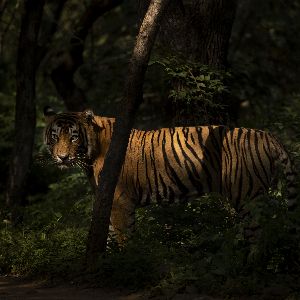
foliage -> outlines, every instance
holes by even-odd
[[[20,228],[16,227],[12,227],[8,220],[4,220],[0,233],[0,242],[1,246],[0,261],[0,273],[9,272],[18,274],[37,275],[46,275],[50,276],[55,273],[63,276],[68,273],[77,268],[85,250],[85,240],[90,217],[91,205],[91,198],[89,189],[82,174],[78,173],[73,173],[66,177],[59,183],[63,185],[63,189],[59,184],[52,184],[47,195],[43,200],[42,195],[36,195],[30,199],[31,203],[25,210],[23,223]],[[65,202],[58,201],[62,195],[67,198]]]
[[[299,131],[300,125],[300,117],[299,113],[300,109],[300,95],[291,95],[288,100],[290,105],[283,105],[285,104],[279,105],[278,109],[278,113],[272,117],[270,121],[269,126],[273,131],[278,133],[285,145],[289,148],[292,155],[298,165],[300,162],[300,129]]]
[[[15,274],[37,275],[50,276],[54,273],[58,273],[62,276],[66,276],[76,268],[84,252],[85,248],[84,239],[85,241],[86,231],[78,228],[69,228],[51,232],[44,230],[39,231],[35,230],[27,230],[23,229],[23,231],[8,229],[1,231],[1,244],[3,248],[0,257],[0,269],[1,273],[11,272]]]
[[[300,252],[300,234],[299,211],[287,216],[286,206],[281,195],[267,195],[246,207],[251,211],[252,218],[241,218],[229,204],[218,196],[210,195],[186,204],[176,204],[166,207],[154,206],[138,210],[137,230],[133,237],[127,241],[123,248],[119,249],[111,237],[108,253],[99,259],[97,270],[93,275],[82,271],[87,227],[82,216],[83,207],[73,206],[71,216],[61,208],[61,216],[55,220],[52,212],[46,213],[47,205],[42,213],[49,214],[48,221],[42,217],[38,230],[36,222],[26,224],[22,230],[11,228],[8,223],[0,231],[1,246],[0,255],[0,271],[38,276],[43,275],[68,278],[79,282],[84,281],[103,286],[119,286],[135,288],[150,287],[152,296],[163,295],[169,297],[176,292],[183,292],[192,287],[198,291],[230,297],[238,297],[245,294],[260,294],[265,291],[265,287],[284,286],[286,295],[299,292]],[[254,240],[245,239],[244,230],[253,220],[261,226]],[[85,209],[90,210],[86,201]]]
[[[270,121],[275,119],[280,111],[279,107],[290,107],[290,101],[294,93],[299,93],[299,86],[298,82],[300,57],[297,50],[299,47],[299,39],[295,39],[295,34],[299,32],[300,26],[298,19],[300,9],[299,0],[285,1],[278,1],[266,0],[262,2],[258,0],[241,0],[239,5],[231,39],[231,45],[229,49],[229,61],[232,72],[231,91],[234,97],[238,98],[246,106],[241,108],[241,112],[239,118],[239,124],[258,128],[269,127]],[[299,110],[293,111],[299,114]]]
[[[50,184],[46,199],[43,195],[37,194],[29,198],[31,205],[25,208],[25,217],[24,215],[25,222],[29,223],[31,229],[37,229],[42,228],[46,223],[50,230],[60,226],[64,227],[67,225],[72,227],[75,226],[83,228],[87,227],[88,225],[92,197],[90,187],[84,174],[77,172],[73,172],[68,175],[63,173],[64,177],[59,182]],[[77,223],[79,219],[81,223]],[[66,201],[61,201],[62,198]]]
[[[200,291],[213,293],[217,290],[230,295],[235,295],[239,293],[257,293],[266,285],[276,285],[276,281],[284,274],[295,274],[299,272],[297,262],[299,258],[299,235],[294,235],[288,231],[296,224],[287,222],[286,210],[282,197],[266,196],[259,200],[253,205],[249,205],[252,217],[251,219],[240,219],[224,200],[212,196],[203,198],[189,204],[166,208],[152,208],[153,212],[149,217],[149,210],[140,220],[141,231],[146,233],[143,237],[151,246],[151,241],[158,240],[169,250],[165,262],[170,267],[159,284],[162,290],[178,290],[194,284]],[[244,237],[244,229],[253,218],[261,227],[261,233],[255,242],[250,241]]]
[[[203,123],[204,124],[211,123],[212,118],[223,113],[227,108],[222,97],[227,90],[224,82],[230,77],[229,73],[222,70],[212,68],[212,67],[205,65],[180,59],[181,58],[171,57],[163,57],[153,61],[151,64],[158,64],[163,67],[170,85],[169,97],[174,107],[174,111],[178,114],[177,119],[182,123],[182,119],[192,116],[194,119],[195,124]]]

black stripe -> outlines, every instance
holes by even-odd
[[[231,133],[231,144],[235,143],[233,142],[234,136],[233,132],[234,134],[234,129],[230,131]]]
[[[172,181],[174,180],[177,186],[181,192],[182,194],[182,196],[187,194],[188,190],[187,188],[181,181],[173,168],[170,163],[166,152],[165,145],[166,144],[162,143],[162,149],[164,160],[165,166],[166,164],[166,169],[167,173],[169,169],[169,172],[170,170],[171,176],[169,174],[169,176]],[[163,139],[165,139],[165,136],[164,137]],[[165,135],[165,133],[163,134]]]
[[[251,175],[251,173],[248,167],[246,157],[246,144],[247,140],[246,135],[245,133],[244,140],[242,151],[242,156],[244,163],[244,165],[247,171],[248,176],[247,177],[249,184],[248,189],[246,193],[246,195],[249,195],[249,198],[253,189],[253,179]],[[243,185],[245,184],[247,183],[243,183]]]
[[[192,172],[187,162],[189,161],[187,160],[184,161],[186,171],[187,171],[188,176],[189,180],[196,189],[199,195],[202,195],[203,193],[203,187],[200,180],[199,173],[198,175],[195,167],[193,163],[189,160],[191,167],[193,171]],[[209,191],[212,191],[212,186],[210,186],[209,189]]]
[[[212,126],[208,126],[209,132],[209,140],[210,140],[213,147],[213,149],[211,149],[212,154],[214,154],[214,158],[216,158],[212,161],[216,162],[217,165],[215,170],[218,172],[221,171],[222,165],[221,150],[220,141],[220,137],[216,138],[215,131],[215,130]]]
[[[203,152],[204,161],[210,162],[209,163],[213,170],[217,173],[220,168],[219,169],[218,163],[218,159],[214,159],[212,156],[213,151],[205,145],[203,143],[202,148],[202,154]]]
[[[191,132],[190,136],[193,144],[195,145],[195,141],[192,133]]]
[[[154,173],[154,183],[155,187],[151,190],[155,190],[156,192],[156,199],[157,203],[161,203],[162,199],[162,198],[159,192],[158,184],[158,180],[157,169],[155,163],[154,145],[154,139],[155,131],[153,132],[151,132],[151,149],[150,154],[151,162]]]
[[[272,153],[271,148],[271,147],[270,143],[269,138],[267,133],[266,136],[265,136],[268,149],[268,152],[271,153]]]
[[[142,153],[142,162],[146,159],[145,148],[145,146],[146,142],[145,144],[146,138],[146,132],[143,132],[143,135],[141,141],[142,151],[141,149]]]
[[[194,176],[200,179],[200,175],[199,172],[196,167],[192,160],[187,154],[184,150],[181,144],[179,134],[178,136],[178,131],[177,134],[177,141],[183,155],[185,159],[184,162],[186,167],[186,161],[189,161],[191,165],[193,172]],[[188,144],[187,140],[184,140],[185,144],[196,158],[200,163],[201,165],[202,163],[202,162],[200,158],[197,155],[193,148]]]
[[[253,170],[256,176],[260,181],[264,187],[265,190],[269,189],[268,188],[267,184],[264,182],[262,177],[261,177],[256,165],[255,162],[252,150],[252,147],[250,143],[251,134],[251,130],[249,128],[247,132],[248,144],[248,148],[250,155],[251,160],[252,162]]]
[[[158,130],[157,143],[158,144],[160,144],[160,140],[161,130]]]
[[[162,186],[163,190],[163,195],[164,199],[168,199],[167,195],[168,197],[167,191],[167,187],[161,175],[162,174],[159,174],[160,184],[161,182],[160,186]]]
[[[258,145],[259,142],[258,137],[258,133],[259,132],[255,131],[255,136],[254,143],[257,156],[261,165],[261,167],[263,170],[265,176],[268,181],[267,183],[268,185],[270,184],[269,181],[269,177],[265,168],[264,163],[262,160],[260,152]]]
[[[187,127],[183,127],[182,130],[182,132],[186,140],[188,140],[189,132],[189,128]]]
[[[232,136],[232,131],[228,131],[227,135],[226,133],[224,137],[224,138],[227,145],[227,149],[226,153],[230,154],[229,155],[229,174],[227,169],[226,172],[228,180],[227,185],[228,183],[230,193],[229,198],[232,199],[232,186],[231,177],[233,165],[233,159],[231,151],[231,148],[229,144],[228,134],[231,134]]]
[[[234,143],[234,147],[236,158],[236,163],[234,177],[234,182],[238,181],[237,180],[238,173],[240,165],[239,167],[239,165],[240,159],[239,161],[240,156],[239,158],[239,152],[237,146],[237,141],[236,139]]]
[[[171,146],[174,157],[179,166],[182,167],[181,160],[179,158],[174,145],[174,137],[175,131],[174,129],[170,129],[171,139]]]
[[[212,176],[207,167],[205,163],[205,159],[206,160],[211,163],[211,161],[210,161],[204,157],[203,161],[201,160],[193,148],[189,145],[187,141],[185,139],[185,145],[198,161],[203,169],[206,175],[209,191],[213,190],[212,189],[212,185],[213,181]],[[186,160],[187,160],[192,164],[193,168],[195,174],[198,173],[194,164],[182,147],[178,137],[177,137],[179,144],[181,150]],[[205,153],[202,154],[205,156]],[[210,157],[209,159],[211,159]],[[198,176],[199,178],[199,175]]]
[[[244,129],[243,128],[239,128],[238,130],[238,134],[236,139],[238,142],[239,143],[240,142],[242,138],[242,134],[244,131]]]
[[[264,154],[267,158],[270,166],[270,174],[272,174],[272,171],[274,166],[274,162],[270,155],[269,154],[269,150],[268,152],[265,146],[266,137],[265,139],[266,133],[262,133],[262,137],[261,137],[263,140],[263,146]]]
[[[201,166],[204,171],[206,175],[206,178],[210,180],[210,184],[212,180],[211,174],[206,165],[205,164],[205,160],[208,161],[209,161],[206,156],[207,150],[208,149],[203,145],[202,140],[203,142],[202,133],[202,129],[201,127],[197,127],[198,140],[200,148],[201,148],[203,154],[203,162],[196,154],[195,156],[198,160],[200,162]],[[204,152],[202,149],[202,148],[204,148]],[[206,148],[206,152],[205,149],[205,147]],[[195,154],[195,151],[194,152]]]
[[[241,156],[240,149],[240,143],[243,130],[240,128],[239,127],[237,137],[234,142],[234,147],[236,154],[236,164],[234,178],[234,182],[238,181],[237,180],[237,179],[239,168],[241,168],[241,176],[242,174],[242,166],[243,165],[239,166],[240,160],[240,154]]]

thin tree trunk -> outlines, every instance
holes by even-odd
[[[97,19],[105,13],[111,10],[121,4],[124,0],[106,0],[104,1],[94,0],[81,17],[74,31],[73,36],[70,41],[70,47],[57,58],[62,61],[52,72],[51,76],[57,91],[64,102],[67,109],[71,111],[81,111],[87,108],[87,101],[83,90],[79,87],[78,87],[74,81],[74,75],[78,69],[83,63],[83,58],[84,44],[89,31]]]
[[[120,114],[116,121],[110,147],[106,157],[102,171],[99,180],[100,184],[96,191],[96,197],[93,208],[92,220],[87,243],[87,250],[86,255],[88,268],[92,269],[95,265],[96,259],[100,253],[105,251],[107,242],[110,216],[115,189],[126,152],[127,146],[135,115],[140,103],[142,102],[142,93],[144,78],[152,47],[166,6],[170,0],[152,0],[145,16],[138,35],[129,66],[128,74],[122,104],[122,109]]]
[[[16,97],[15,120],[15,139],[9,173],[6,202],[12,213],[12,221],[15,223],[20,216],[17,210],[18,206],[25,203],[27,177],[30,169],[35,128],[36,117],[35,104],[35,83],[36,67],[37,41],[43,10],[44,0],[34,1],[36,0],[26,0],[24,4],[24,11],[21,23],[21,30],[19,40],[16,73],[16,82],[17,90]]]

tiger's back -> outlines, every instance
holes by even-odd
[[[218,147],[213,149],[209,133],[206,127],[188,127],[182,128],[179,127],[175,128],[166,128],[150,131],[145,131],[133,130],[129,140],[125,161],[120,177],[119,184],[125,187],[129,187],[128,194],[137,200],[139,204],[145,205],[153,201],[162,202],[162,201],[173,202],[177,200],[182,201],[212,191],[221,192],[221,170],[220,166],[221,160],[221,145],[220,140],[214,142],[218,143]]]
[[[159,130],[149,131],[133,130],[128,144],[127,153],[117,188],[125,189],[127,195],[140,205],[145,205],[155,201],[159,203],[163,201],[171,202],[178,201],[185,201],[197,196],[212,192],[219,193],[231,200],[237,208],[243,199],[252,199],[269,190],[274,172],[276,159],[282,151],[286,154],[284,150],[273,136],[264,131],[241,128],[230,129],[224,126],[200,126],[192,127],[163,128]]]

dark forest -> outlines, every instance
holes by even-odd
[[[296,205],[299,201],[300,131],[300,0],[189,0],[83,0],[0,0],[0,299],[13,299],[18,296],[28,299],[40,299],[6,290],[4,283],[45,282],[50,286],[71,287],[80,291],[77,298],[62,294],[61,299],[130,299],[185,299],[300,299],[300,208]],[[70,153],[65,167],[62,156],[53,153],[64,135],[71,134],[69,144],[76,144],[85,153],[71,161]],[[84,126],[74,129],[48,129],[52,121],[67,112],[73,112]],[[107,145],[86,135],[85,129],[95,132],[112,132]],[[85,298],[82,287],[112,293],[110,298],[102,294]],[[122,206],[126,202],[125,212],[134,201],[133,220],[125,219]],[[123,176],[125,189],[136,189],[125,199],[120,188]],[[198,192],[190,199],[187,182]],[[93,153],[100,157],[105,147],[105,154],[98,164]],[[87,144],[78,144],[83,135]],[[148,190],[141,183],[144,176]],[[139,165],[140,152],[143,165]]]

